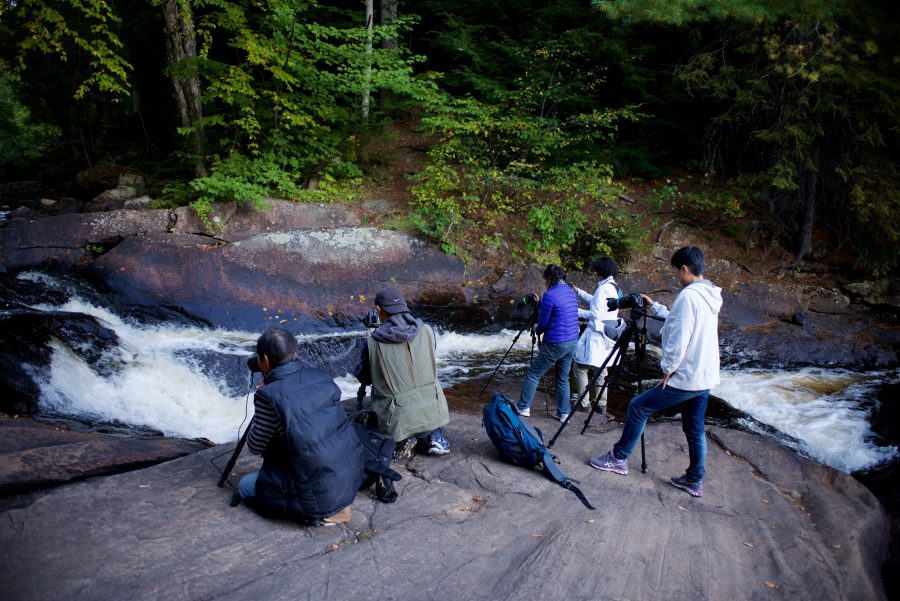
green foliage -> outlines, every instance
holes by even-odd
[[[634,22],[647,20],[679,25],[691,22],[711,23],[708,48],[677,70],[677,76],[692,94],[718,103],[720,113],[711,120],[708,169],[731,167],[761,175],[762,189],[784,230],[794,237],[797,261],[812,247],[813,222],[825,222],[852,238],[859,265],[881,273],[900,267],[896,221],[900,177],[894,165],[900,146],[896,125],[900,120],[900,84],[896,75],[898,48],[892,24],[897,16],[886,4],[849,0],[820,0],[771,3],[761,0],[736,0],[665,2],[657,0],[595,1],[593,5],[613,17]],[[721,204],[723,199],[695,198],[699,206]]]
[[[676,181],[666,180],[665,184],[650,191],[644,199],[648,208],[658,210],[667,205],[672,210],[689,210],[700,213],[705,220],[714,220],[723,217],[730,219],[742,218],[745,214],[741,200],[752,196],[751,186],[757,183],[752,177],[739,180],[731,180],[722,184],[706,180],[694,181],[690,178],[681,178]]]
[[[618,118],[632,118],[631,111],[594,111],[564,119],[535,115],[525,110],[540,100],[527,88],[522,94],[510,93],[504,105],[493,105],[470,99],[447,98],[431,108],[432,113],[423,119],[423,126],[441,138],[429,151],[428,160],[412,188],[417,209],[413,223],[420,231],[440,242],[446,252],[458,252],[473,223],[492,228],[524,216],[526,229],[518,232],[518,239],[530,257],[551,256],[566,252],[575,242],[586,221],[584,210],[589,203],[600,217],[597,224],[602,226],[610,213],[613,186],[610,167],[587,162],[560,166],[568,152],[608,136]]]
[[[215,149],[226,157],[237,155],[262,161],[263,166],[245,176],[221,162],[210,180],[197,183],[205,198],[214,195],[259,197],[267,185],[275,186],[270,190],[293,197],[309,195],[285,180],[304,181],[319,176],[321,191],[332,194],[344,189],[337,181],[361,177],[354,141],[365,127],[360,112],[360,99],[365,85],[410,99],[427,95],[432,85],[413,76],[412,66],[420,60],[399,47],[391,52],[376,46],[383,39],[396,38],[413,24],[409,17],[376,28],[370,81],[365,80],[367,61],[364,49],[365,31],[361,15],[328,9],[313,1],[277,0],[263,4],[251,1],[219,0],[197,0],[197,29],[200,40],[199,69],[204,78],[205,117],[196,124],[212,135]]]
[[[48,152],[58,144],[61,133],[57,127],[44,123],[35,123],[28,108],[21,103],[14,89],[4,62],[0,61],[0,165],[21,169]]]
[[[16,4],[28,34],[19,41],[18,67],[21,75],[25,70],[29,56],[34,53],[55,56],[58,60],[67,63],[72,59],[70,68],[79,73],[80,82],[73,94],[75,99],[82,99],[88,94],[98,92],[109,95],[114,102],[129,94],[128,75],[132,68],[122,55],[123,45],[116,31],[120,21],[113,5],[105,0],[69,0],[65,3],[41,0],[22,0]]]

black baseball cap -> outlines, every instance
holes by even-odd
[[[381,307],[389,314],[395,314],[409,311],[404,295],[399,289],[392,287],[388,287],[377,292],[374,303]]]

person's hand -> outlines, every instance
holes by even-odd
[[[645,294],[641,294],[642,299],[644,300],[645,306],[652,306],[654,303],[653,299],[652,299],[648,296]]]
[[[661,389],[665,389],[666,386],[672,374],[665,374],[662,380],[661,385]]]

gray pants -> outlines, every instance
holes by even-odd
[[[575,389],[573,392],[572,403],[575,403],[588,386],[591,375],[596,374],[597,367],[581,364],[575,362],[572,369],[575,381]],[[594,387],[589,391],[589,395],[582,400],[582,407],[588,407],[590,402],[594,402],[602,387],[607,375],[607,370],[605,367],[601,372],[600,376],[596,379]],[[607,388],[603,388],[602,394],[598,401],[598,411],[605,412],[607,404]]]

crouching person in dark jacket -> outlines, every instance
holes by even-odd
[[[306,368],[297,360],[298,344],[293,334],[283,329],[270,329],[259,338],[257,344],[257,360],[265,382],[254,395],[255,415],[249,427],[247,445],[251,452],[264,455],[260,471],[244,475],[239,484],[239,493],[248,505],[267,516],[291,519],[310,525],[329,525],[349,521],[350,507],[364,479],[364,471],[361,445],[340,403],[340,389],[327,374],[318,369]]]

